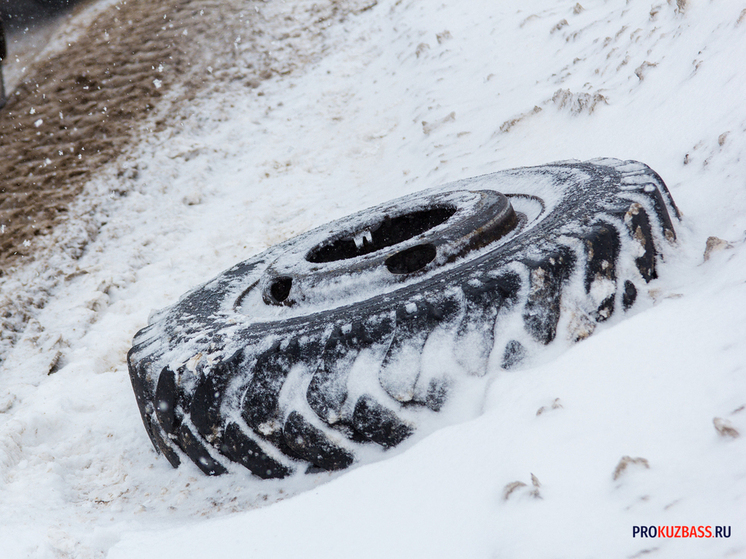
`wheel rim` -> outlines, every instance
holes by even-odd
[[[373,216],[335,221],[323,237],[317,237],[298,247],[294,247],[269,265],[257,285],[265,306],[293,306],[299,304],[314,304],[322,287],[327,299],[335,299],[335,291],[344,299],[345,281],[364,287],[370,292],[380,292],[411,277],[426,274],[500,239],[519,226],[520,218],[505,195],[493,190],[455,191],[410,198],[404,208],[384,204],[372,210]]]

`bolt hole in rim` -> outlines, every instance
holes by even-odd
[[[436,248],[433,244],[427,243],[425,244],[417,245],[396,253],[390,257],[385,262],[386,268],[393,274],[407,274],[412,273],[423,268],[433,260],[434,260],[437,254]]]
[[[286,276],[282,276],[274,279],[270,284],[269,289],[269,293],[272,300],[277,303],[281,303],[287,299],[290,293],[293,281],[291,277]]]

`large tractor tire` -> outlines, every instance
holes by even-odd
[[[302,234],[234,266],[155,315],[148,326],[136,334],[128,359],[131,379],[145,426],[154,445],[176,468],[186,456],[208,475],[222,474],[239,464],[260,478],[280,478],[302,468],[308,471],[343,469],[366,456],[365,448],[389,449],[415,434],[419,424],[440,411],[465,379],[485,374],[489,362],[513,369],[552,342],[560,331],[572,340],[586,338],[600,322],[630,309],[644,285],[656,277],[663,248],[675,240],[673,220],[679,214],[661,178],[643,163],[606,159],[509,170],[464,180],[400,198]],[[421,355],[430,341],[450,355],[440,366],[422,362]]]

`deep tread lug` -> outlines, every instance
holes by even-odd
[[[206,474],[212,476],[221,475],[227,472],[226,468],[214,459],[212,457],[199,439],[186,424],[182,424],[179,430],[179,440],[181,448],[194,463]]]
[[[655,213],[660,223],[666,237],[670,241],[676,241],[676,236],[674,226],[670,215],[666,207],[663,194],[660,188],[656,187],[652,190],[646,189],[645,193],[652,202],[654,207]],[[676,218],[680,218],[679,211],[669,194],[667,198]],[[660,185],[664,183],[657,174],[653,172]]]
[[[278,407],[280,391],[292,365],[296,362],[300,352],[297,343],[294,339],[285,348],[280,341],[274,343],[271,348],[259,356],[253,370],[253,376],[246,390],[246,396],[242,405],[242,416],[246,423],[263,436],[268,437],[274,432],[278,432],[281,427],[281,420],[280,411]]]
[[[508,370],[520,364],[526,356],[526,350],[522,344],[516,340],[511,340],[506,346],[504,352],[502,362],[502,368]]]
[[[298,456],[325,470],[333,471],[349,467],[354,462],[354,455],[330,441],[324,432],[310,424],[300,413],[294,411],[289,414],[284,426],[283,433],[286,443],[293,451]]]
[[[391,410],[381,405],[368,395],[364,395],[358,399],[353,412],[352,423],[354,429],[364,440],[374,442],[387,448],[396,446],[410,436],[413,432],[413,428],[405,423]]]
[[[611,225],[603,223],[594,226],[581,237],[583,241],[586,254],[585,292],[591,296],[594,284],[606,282],[611,287],[611,291],[602,301],[596,301],[596,307],[592,312],[593,318],[599,322],[606,320],[612,315],[614,311],[616,288],[616,264],[620,249],[620,239],[617,230]]]
[[[637,203],[633,203],[625,215],[624,220],[626,225],[630,232],[633,242],[639,243],[644,254],[635,259],[636,265],[645,281],[649,282],[657,277],[656,262],[656,251],[651,224],[649,217],[643,206]]]
[[[220,452],[231,460],[244,466],[255,475],[263,479],[278,479],[286,477],[293,472],[289,468],[267,455],[258,444],[242,431],[238,424],[231,422],[226,427],[220,445]]]
[[[391,397],[401,402],[408,402],[413,400],[415,392],[415,387],[420,371],[420,356],[423,348],[432,330],[437,327],[444,316],[425,300],[420,300],[403,304],[396,309],[396,328],[388,350],[383,360],[379,375],[379,380],[381,385]]]
[[[624,291],[622,297],[622,302],[623,308],[626,312],[633,305],[637,297],[637,290],[634,284],[630,281],[626,279],[624,286]]]
[[[181,459],[168,440],[161,435],[161,430],[156,427],[151,431],[151,439],[157,451],[158,451],[164,455],[172,466],[172,467],[176,468],[181,464]]]
[[[562,285],[567,278],[574,259],[569,250],[560,248],[540,261],[523,261],[529,269],[529,293],[523,315],[524,323],[527,331],[538,341],[546,345],[554,339],[560,315],[560,308]]]
[[[449,393],[450,383],[445,379],[440,379],[434,378],[429,380],[427,391],[423,401],[417,401],[433,411],[438,412],[442,408],[446,401]]]
[[[321,356],[318,367],[309,385],[306,397],[310,406],[319,417],[328,424],[333,424],[339,421],[342,407],[347,397],[347,381],[351,367],[360,351],[370,343],[363,327],[360,323],[354,322],[351,331],[345,334],[341,327],[336,326],[327,341]]]
[[[167,435],[175,435],[178,429],[179,423],[176,416],[176,410],[178,393],[176,387],[175,374],[168,366],[161,371],[156,388],[154,401],[155,409],[155,413],[159,423],[163,430]]]
[[[465,312],[456,334],[456,342],[454,347],[457,361],[468,370],[469,374],[479,374],[485,370],[490,353],[494,345],[495,333],[495,324],[499,311],[506,302],[506,294],[504,278],[485,277],[479,280],[468,281],[463,284],[462,289],[466,304]],[[474,343],[470,344],[467,340],[475,340],[476,350],[474,352]]]
[[[190,406],[190,418],[200,435],[211,441],[217,435],[223,422],[220,411],[227,382],[238,373],[242,357],[242,352],[240,350],[228,359],[216,365],[208,371],[203,372],[193,394]]]

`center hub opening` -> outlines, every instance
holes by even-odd
[[[375,252],[384,248],[398,244],[414,237],[447,221],[457,211],[456,207],[443,205],[412,212],[391,218],[386,217],[381,221],[346,236],[319,245],[311,250],[306,256],[306,260],[312,263],[326,263],[353,258]]]

